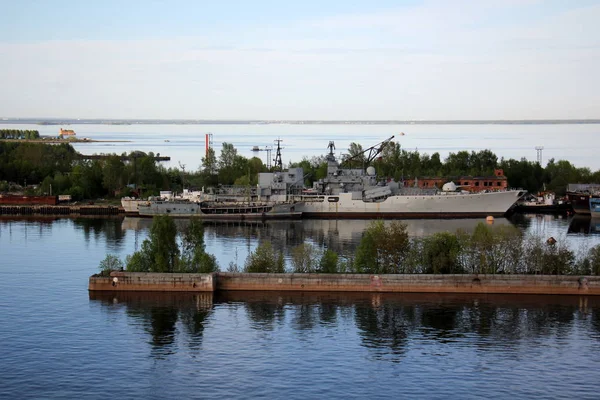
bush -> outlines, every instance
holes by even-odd
[[[328,249],[327,249],[322,256],[319,263],[319,267],[317,272],[322,273],[339,273],[338,262],[338,254]]]
[[[424,239],[422,252],[423,258],[424,272],[430,274],[449,274],[464,273],[458,257],[461,251],[461,246],[459,241],[457,235],[446,232],[441,233],[437,233],[430,237]]]
[[[597,245],[593,247],[588,251],[590,265],[591,273],[595,275],[600,275],[600,245]]]
[[[293,248],[291,253],[291,259],[292,269],[294,273],[310,273],[315,272],[316,268],[315,267],[316,262],[315,257],[315,248],[309,244],[303,243]]]
[[[405,225],[397,221],[393,221],[387,228],[382,220],[378,220],[373,222],[367,229],[357,249],[355,264],[355,270],[359,273],[387,274],[404,272],[406,258],[410,250],[411,244]]]
[[[248,273],[281,273],[285,272],[283,254],[275,252],[270,242],[263,242],[258,245],[255,251],[249,255],[246,261],[244,271]]]
[[[109,276],[111,271],[122,271],[124,267],[123,262],[116,256],[111,254],[107,254],[105,258],[100,262],[99,267],[101,275],[105,276]]]

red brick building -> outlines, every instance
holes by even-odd
[[[508,186],[507,178],[504,174],[502,169],[496,169],[494,172],[494,176],[480,177],[463,176],[457,177],[446,177],[448,178],[436,177],[431,178],[427,177],[417,178],[416,181],[419,188],[432,188],[436,187],[441,189],[444,183],[452,181],[461,189],[473,192],[507,190]],[[405,186],[414,186],[414,181],[410,180],[405,182]]]

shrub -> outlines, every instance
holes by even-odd
[[[105,258],[100,262],[99,267],[101,275],[105,276],[109,275],[111,271],[122,271],[124,267],[123,262],[116,256],[111,254],[107,254]]]
[[[589,250],[588,255],[589,253],[589,258],[591,273],[595,275],[600,275],[600,245],[596,245]]]
[[[319,263],[319,267],[317,272],[324,273],[339,273],[338,264],[338,254],[328,249],[327,249],[322,256]]]
[[[270,242],[261,242],[258,246],[248,257],[246,261],[244,271],[250,273],[285,273],[282,253],[277,254],[274,250]]]
[[[462,273],[463,270],[459,262],[458,256],[461,250],[460,243],[456,235],[446,232],[437,233],[423,240],[423,247],[422,251],[423,257],[423,261],[425,273],[434,274],[447,274]]]
[[[315,248],[309,244],[303,243],[293,248],[291,252],[291,257],[292,271],[296,273],[310,273],[315,272],[316,268],[315,267],[316,262],[315,257]]]
[[[367,229],[357,249],[355,270],[360,273],[372,273],[376,274],[399,273],[404,272],[405,262],[410,249],[410,240],[406,229],[406,225],[394,220],[387,228],[382,220],[378,220],[373,222]]]

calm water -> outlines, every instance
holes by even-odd
[[[0,398],[257,398],[440,398],[597,398],[600,379],[600,299],[595,297],[383,295],[251,293],[208,295],[88,294],[87,280],[107,252],[123,255],[130,254],[147,234],[147,220],[109,218],[105,219],[0,219]],[[237,251],[240,259],[262,239],[272,240],[276,247],[284,249],[303,241],[350,251],[355,247],[364,221],[305,221],[292,224],[210,224],[206,226],[207,249],[225,266]],[[595,226],[590,220],[578,221],[533,216],[499,223],[517,223],[523,230],[558,236],[577,245],[598,243]],[[412,235],[424,235],[440,229],[474,226],[474,220],[416,221],[408,228]]]
[[[92,143],[75,145],[76,149],[84,154],[103,153],[120,153],[133,150],[150,151],[173,157],[167,165],[178,167],[180,162],[186,165],[188,171],[199,169],[204,150],[206,133],[213,133],[214,147],[218,156],[223,142],[233,143],[241,155],[252,157],[252,146],[273,146],[273,141],[278,138],[283,139],[283,162],[300,161],[303,156],[318,156],[326,154],[329,141],[335,141],[337,155],[346,152],[351,142],[358,142],[366,149],[394,135],[403,148],[431,154],[437,151],[444,159],[449,153],[462,150],[475,151],[490,149],[499,157],[536,160],[536,146],[543,146],[543,165],[551,158],[568,160],[579,167],[588,167],[594,170],[600,169],[600,161],[596,150],[600,145],[600,124],[528,125],[298,125],[280,124],[258,125],[224,125],[71,125],[79,137],[86,137],[98,140],[128,140],[130,143]],[[1,128],[12,129],[38,129],[42,135],[58,135],[59,126],[49,126],[14,124],[2,124]],[[256,154],[266,163],[267,156],[264,151]],[[401,131],[407,135],[400,136]]]
[[[89,295],[86,282],[108,252],[123,258],[138,248],[147,236],[150,220],[134,218],[52,219],[0,219],[0,398],[281,398],[300,399],[330,397],[335,398],[597,398],[600,375],[600,300],[594,297],[379,295],[232,293],[215,296],[173,295]],[[131,140],[131,143],[104,143],[76,145],[84,153],[143,150],[172,156],[171,165],[186,164],[189,171],[198,167],[204,151],[204,134],[212,131],[217,152],[222,142],[232,142],[244,156],[251,156],[251,146],[269,146],[276,137],[284,138],[283,162],[325,153],[328,141],[334,140],[340,153],[354,140],[368,147],[404,130],[400,142],[405,148],[446,155],[449,151],[490,149],[500,156],[535,159],[535,146],[544,145],[544,158],[557,157],[594,169],[600,168],[600,160],[595,153],[600,125],[354,126],[245,125],[143,126],[72,125],[80,136],[103,140]],[[299,221],[259,223],[211,223],[204,226],[207,251],[216,255],[222,269],[234,261],[241,265],[260,240],[269,240],[287,255],[293,246],[305,242],[346,254],[355,250],[367,221]],[[559,218],[530,215],[509,220],[497,219],[495,224],[514,224],[529,233],[566,240],[574,250],[600,244],[600,222],[588,219]],[[479,220],[406,221],[411,236],[423,236],[442,230],[473,229]],[[3,126],[3,128],[38,129],[44,135],[56,134],[57,126]]]

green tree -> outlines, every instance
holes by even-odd
[[[172,218],[167,215],[153,217],[149,238],[144,240],[141,250],[135,253],[127,259],[127,270],[139,272],[174,272],[178,267],[178,260],[180,252],[176,241],[177,235],[177,228]]]
[[[365,232],[356,252],[355,267],[356,271],[360,273],[388,274],[405,272],[405,267],[404,263],[409,252],[411,244],[408,235],[405,224],[395,221],[386,226],[382,220],[378,220],[371,223]]]
[[[339,273],[338,262],[338,254],[335,252],[327,249],[323,254],[320,260],[319,265],[317,272],[322,273]]]
[[[122,261],[116,256],[111,254],[107,254],[105,258],[100,262],[99,267],[102,275],[109,275],[111,271],[123,270],[124,266]]]
[[[315,250],[314,246],[306,243],[302,243],[292,249],[291,254],[291,260],[292,268],[293,272],[298,273],[311,273],[315,272],[316,268]]]
[[[246,261],[244,271],[250,273],[281,273],[285,272],[283,262],[282,253],[279,253],[274,250],[270,242],[266,241],[259,244],[257,248],[248,257]]]
[[[181,258],[178,269],[182,272],[209,273],[218,271],[218,267],[215,256],[205,253],[204,234],[204,230],[201,218],[193,217],[183,233],[182,238],[182,245]]]
[[[457,235],[447,232],[441,232],[424,239],[422,252],[424,269],[425,273],[432,274],[454,274],[464,272],[460,265],[458,256],[459,256],[461,249]]]

